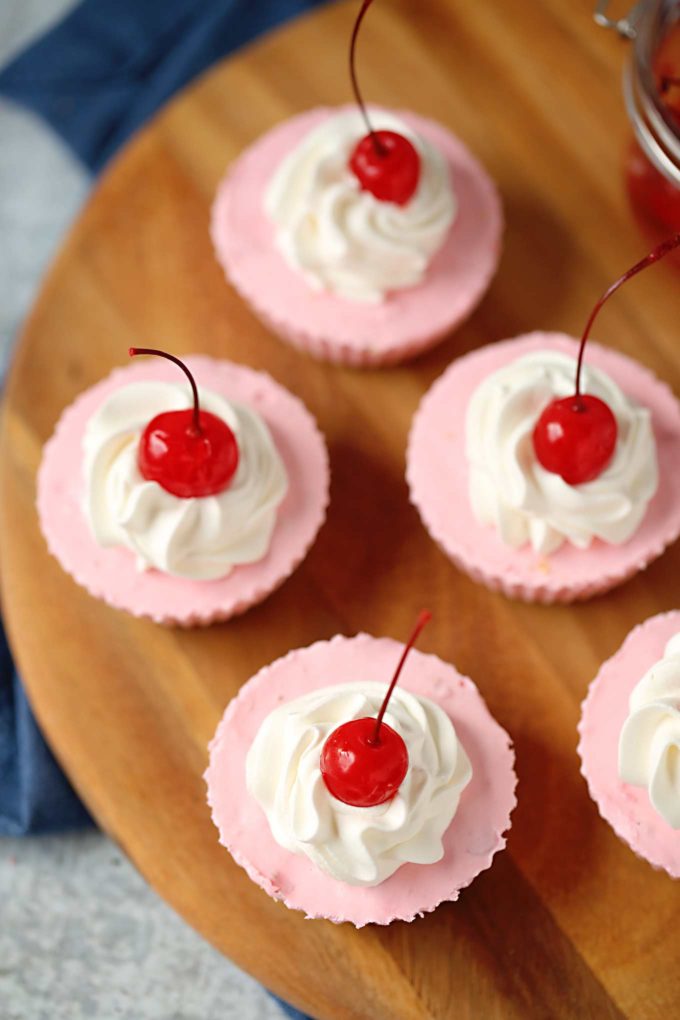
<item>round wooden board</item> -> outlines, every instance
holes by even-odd
[[[431,542],[406,498],[404,452],[410,419],[423,392],[454,357],[482,344],[537,327],[577,331],[602,288],[646,249],[626,205],[619,166],[627,132],[618,82],[626,46],[591,23],[589,0],[482,0],[383,1],[367,19],[360,57],[365,92],[378,103],[411,107],[448,125],[468,143],[500,184],[507,215],[506,247],[499,273],[482,307],[460,331],[432,353],[403,368],[363,373],[317,364],[271,337],[226,284],[213,256],[207,232],[210,200],[226,164],[265,129],[312,104],[347,100],[346,45],[355,5],[333,5],[287,27],[212,71],[142,132],[105,174],[50,273],[24,331],[7,389],[2,432],[2,587],[12,644],[39,720],[74,783],[103,827],[119,841],[159,893],[214,944],[279,994],[319,1018],[470,1018],[663,1018],[680,1014],[676,927],[680,888],[620,845],[589,800],[575,754],[579,704],[593,675],[638,620],[677,606],[678,545],[637,579],[609,595],[571,609],[514,604],[475,585],[452,566]],[[205,749],[225,705],[251,673],[287,650],[342,631],[404,636],[423,603],[437,614],[421,644],[474,677],[494,714],[515,738],[520,785],[508,848],[459,900],[412,924],[361,930],[306,920],[266,897],[219,846],[204,800]],[[33,508],[40,451],[64,405],[126,358],[127,346],[139,342],[233,358],[266,370],[301,396],[317,416],[329,442],[333,470],[332,503],[327,523],[303,567],[268,602],[231,623],[193,632],[167,630],[111,610],[83,593],[47,554]],[[599,338],[647,363],[680,392],[678,276],[663,264],[623,290],[599,322]]]

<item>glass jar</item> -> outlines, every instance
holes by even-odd
[[[601,0],[596,7],[595,18],[598,23],[614,29],[632,41],[632,57],[624,71],[623,89],[628,115],[635,134],[627,154],[625,167],[628,190],[634,210],[652,232],[665,235],[670,231],[680,231],[680,0],[641,0],[624,19],[615,20],[608,17],[609,2]]]

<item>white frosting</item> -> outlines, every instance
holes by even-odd
[[[415,135],[400,119],[380,111],[371,111],[371,121],[375,130],[392,130],[408,138],[421,156],[420,179],[414,195],[403,206],[380,200],[362,188],[347,164],[354,147],[367,131],[358,110],[339,113],[315,128],[285,157],[273,175],[265,195],[265,211],[276,226],[276,242],[287,262],[304,275],[311,287],[357,302],[380,302],[387,292],[413,286],[422,280],[432,256],[440,248],[453,221],[457,206],[446,159],[431,143]]]
[[[246,765],[247,788],[265,811],[274,839],[289,852],[307,855],[318,867],[336,879],[355,886],[376,886],[407,862],[426,864],[438,861],[443,855],[442,838],[457,809],[460,796],[473,771],[447,714],[433,702],[396,687],[384,720],[404,738],[409,756],[409,770],[393,800],[375,807],[354,807],[341,802],[328,791],[320,771],[320,757],[325,740],[337,726],[352,719],[376,715],[386,692],[384,683],[357,682],[321,688],[277,707],[263,722],[248,753]]]
[[[84,435],[85,513],[96,541],[103,546],[125,546],[135,553],[140,571],[152,567],[169,574],[200,581],[225,577],[235,565],[259,561],[268,550],[276,520],[276,512],[287,491],[287,474],[266,425],[254,411],[203,388],[199,390],[201,407],[223,419],[235,434],[239,451],[239,466],[227,488],[218,494],[199,498],[180,498],[166,491],[157,482],[145,480],[139,471],[137,457],[140,438],[145,426],[159,413],[193,406],[188,386],[161,382],[138,382],[117,389],[90,418]]]
[[[621,730],[619,745],[619,776],[623,782],[647,788],[651,804],[673,829],[680,829],[680,634],[676,634],[667,644],[663,658],[646,673],[632,691],[629,701],[629,714]]]
[[[656,449],[649,410],[633,403],[603,371],[584,365],[582,376],[582,392],[596,395],[607,403],[617,419],[618,437],[615,452],[607,468],[593,481],[573,487],[558,475],[545,470],[534,455],[532,435],[538,417],[551,399],[566,397],[574,393],[575,359],[563,353],[547,350],[526,354],[487,377],[474,391],[469,402],[466,421],[466,449],[469,462],[469,492],[473,513],[481,523],[494,525],[504,543],[517,548],[529,542],[537,553],[552,554],[566,540],[579,548],[587,548],[595,537],[613,545],[626,542],[637,528],[658,485]]]

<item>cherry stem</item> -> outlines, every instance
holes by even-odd
[[[576,398],[581,398],[581,374],[585,345],[590,333],[591,328],[597,315],[601,308],[611,295],[615,292],[628,280],[644,269],[660,260],[680,245],[680,234],[679,232],[657,246],[646,256],[632,267],[613,283],[609,287],[598,300],[591,313],[582,335],[578,356],[576,372],[576,385],[575,394]]]
[[[660,85],[660,91],[663,96],[669,91],[672,86],[680,86],[680,77],[676,77],[667,75],[661,76]]]
[[[391,682],[389,686],[377,717],[374,733],[369,742],[372,746],[380,743],[380,729],[388,704],[401,672],[407,657],[424,627],[432,619],[432,614],[429,610],[423,609],[420,613],[414,628],[402,654]]]
[[[140,355],[149,355],[162,357],[170,361],[182,369],[188,379],[191,386],[193,397],[193,413],[192,432],[199,435],[202,434],[202,427],[200,421],[200,408],[198,390],[195,380],[189,369],[180,359],[169,353],[158,349],[130,347],[128,354],[132,357]]]
[[[358,84],[355,66],[355,55],[356,43],[361,23],[373,0],[364,0],[355,21],[350,42],[349,63],[352,87],[356,101],[366,125],[368,133],[373,143],[377,155],[381,157],[386,154],[386,150],[372,126]]]

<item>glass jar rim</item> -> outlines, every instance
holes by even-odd
[[[636,21],[631,64],[624,70],[624,94],[629,115],[639,143],[652,163],[675,185],[680,186],[680,135],[674,128],[659,88],[658,75],[654,67],[654,59],[663,40],[672,26],[680,21],[680,4],[675,0],[645,0],[639,7]]]
[[[610,18],[607,13],[609,3],[605,0],[598,0],[594,19],[601,25],[615,29],[627,39],[633,40],[633,52],[623,74],[623,92],[628,115],[639,145],[652,165],[677,187],[680,187],[680,137],[668,115],[667,105],[662,99],[654,66],[654,60],[660,44],[673,24],[680,22],[680,2],[676,0],[641,0],[623,17],[617,20]]]

